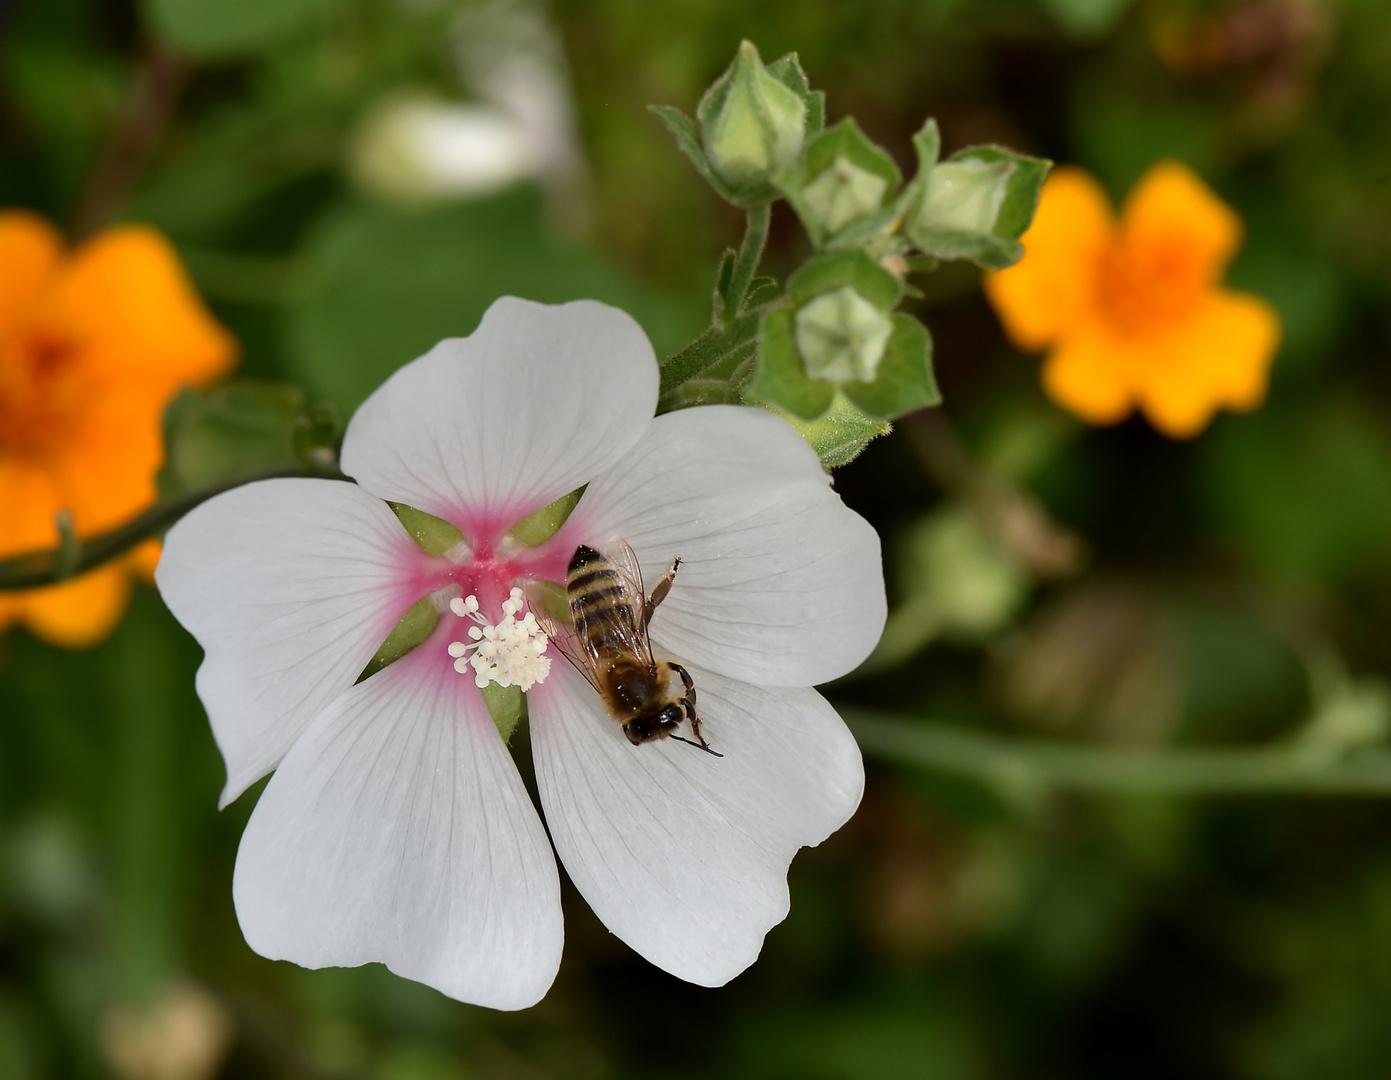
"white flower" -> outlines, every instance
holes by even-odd
[[[342,447],[342,467],[358,484],[302,479],[261,481],[224,494],[191,513],[169,533],[156,578],[168,605],[207,651],[197,684],[229,772],[223,805],[274,769],[241,841],[232,889],[245,939],[260,954],[313,967],[378,962],[463,1001],[522,1009],[543,997],[558,968],[563,936],[557,870],[546,833],[475,684],[450,655],[473,604],[498,633],[512,588],[525,579],[561,581],[575,546],[626,537],[651,583],[680,555],[680,572],[650,626],[654,647],[684,663],[696,683],[703,733],[722,758],[670,739],[632,746],[583,677],[558,656],[527,693],[537,784],[553,844],[575,885],[609,929],[652,962],[691,982],[721,986],[755,960],[766,932],[788,912],[787,866],[798,847],[820,843],[855,811],[864,784],[861,757],[848,729],[811,686],[849,671],[872,650],[886,614],[876,533],[834,495],[814,453],[785,421],[757,409],[713,405],[652,418],[659,386],[653,352],[640,328],[624,313],[589,300],[553,307],[502,298],[470,338],[448,340],[396,373],[353,416]],[[354,682],[402,615],[427,594],[442,608],[459,598],[466,617],[445,614],[424,644],[366,680]],[[536,548],[497,546],[511,525],[585,483],[588,488],[562,530]],[[383,500],[404,503],[454,523],[466,538],[443,558],[424,553]]]

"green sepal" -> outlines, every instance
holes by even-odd
[[[567,592],[564,586],[557,582],[542,580],[533,580],[526,583],[524,590],[528,606],[540,616],[545,616],[558,625],[573,625]]]
[[[758,308],[762,303],[771,301],[780,288],[777,279],[769,276],[759,276],[751,280],[744,304],[744,310],[748,311]]]
[[[521,544],[533,547],[542,544],[555,535],[566,522],[585,491],[586,485],[582,485],[530,515],[512,527],[507,535]]]
[[[809,376],[796,341],[796,312],[813,299],[849,286],[880,311],[890,313],[902,295],[902,283],[861,249],[826,253],[807,262],[788,280],[788,303],[768,313],[761,326],[757,369],[743,387],[744,400],[773,405],[805,421],[822,419],[835,401],[837,387],[861,409],[875,417],[894,416],[941,400],[930,365],[931,342],[925,327],[914,318],[898,314],[892,315],[893,328],[871,382],[837,382]]]
[[[881,417],[895,417],[919,408],[937,405],[942,400],[931,363],[932,343],[928,329],[915,318],[897,312],[892,317],[894,326],[872,383],[850,382],[843,384],[841,388],[846,397],[872,416]]]
[[[804,138],[815,136],[823,130],[825,113],[825,92],[811,90],[808,79],[800,63],[798,54],[794,51],[765,66],[767,71],[801,98],[806,109]]]
[[[997,146],[970,147],[939,163],[940,137],[935,121],[929,120],[913,140],[919,159],[919,173],[902,199],[907,237],[925,254],[940,259],[966,259],[988,269],[1000,269],[1013,264],[1023,255],[1023,246],[1018,242],[1033,220],[1042,186],[1052,162],[1022,154]],[[952,212],[943,212],[939,205],[941,194],[933,192],[934,176],[943,177],[943,167],[956,167],[967,166],[978,173],[979,192],[971,206],[980,223],[952,222]]]
[[[887,421],[869,416],[841,394],[837,394],[828,412],[820,419],[808,421],[771,406],[765,406],[788,421],[817,453],[824,470],[828,472],[855,459],[872,440],[890,432],[893,426]]]
[[[728,305],[728,294],[732,281],[733,271],[737,258],[737,254],[733,248],[727,248],[722,257],[717,273],[716,283],[712,296],[712,306],[713,320],[717,323],[722,319]]]
[[[891,311],[901,299],[902,287],[898,279],[860,248],[823,254],[810,260],[796,271],[788,281],[788,295],[794,307],[800,307],[816,297],[848,285],[883,312]]]
[[[406,655],[426,640],[437,626],[440,616],[429,597],[423,597],[408,609],[392,630],[355,681],[360,683]]]
[[[388,502],[389,506],[418,545],[428,554],[440,556],[451,550],[464,539],[462,532],[449,522],[404,504]]]
[[[774,184],[797,212],[814,244],[819,248],[832,244],[852,229],[856,235],[881,230],[895,217],[894,196],[902,181],[901,173],[891,157],[865,136],[853,118],[846,119],[819,133],[807,143],[798,159],[774,177]],[[877,197],[847,220],[839,222],[828,219],[826,208],[818,205],[818,185],[824,185],[841,159],[853,168],[881,181],[883,186]]]
[[[753,374],[743,385],[744,400],[776,406],[804,420],[814,420],[824,415],[830,407],[835,395],[835,386],[829,382],[807,377],[795,340],[795,310],[785,305],[769,312],[763,320],[760,335],[758,363]]]
[[[508,744],[519,723],[527,716],[527,705],[525,695],[518,685],[504,687],[496,683],[491,682],[480,690],[493,721],[504,743]]]
[[[742,388],[745,401],[774,406],[805,421],[816,421],[824,418],[836,398],[837,390],[872,418],[890,418],[919,408],[939,404],[941,398],[931,363],[931,339],[926,327],[915,318],[901,314],[892,315],[893,328],[872,382],[852,381],[837,383],[808,376],[795,341],[795,309],[787,305],[770,312],[763,321],[757,369]]]
[[[673,106],[649,105],[648,108],[676,138],[678,147],[691,162],[701,176],[719,195],[735,205],[744,206],[749,204],[741,201],[738,193],[721,179],[712,169],[703,150],[699,128],[692,119]]]

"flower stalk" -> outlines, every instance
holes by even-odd
[[[310,477],[347,480],[336,468],[308,463],[294,463],[260,471],[163,500],[119,527],[84,541],[72,530],[71,515],[60,510],[57,523],[61,539],[55,548],[29,552],[0,561],[0,592],[27,590],[57,584],[101,566],[127,553],[144,541],[160,536],[191,510],[217,495],[243,485],[261,480],[288,477]]]

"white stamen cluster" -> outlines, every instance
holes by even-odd
[[[519,622],[515,616],[525,605],[522,589],[514,587],[502,605],[503,619],[494,626],[480,612],[480,604],[474,595],[450,600],[450,609],[455,615],[472,620],[476,624],[468,629],[469,642],[456,641],[449,644],[448,653],[453,657],[455,670],[465,674],[472,666],[477,687],[482,688],[492,682],[504,687],[515,685],[524,691],[547,678],[552,660],[544,655],[549,640],[529,611]]]

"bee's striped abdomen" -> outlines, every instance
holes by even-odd
[[[567,568],[567,595],[576,634],[593,652],[608,650],[624,651],[626,645],[634,640],[638,630],[633,617],[633,604],[642,600],[633,596],[615,566],[594,548],[581,545],[576,550]]]

